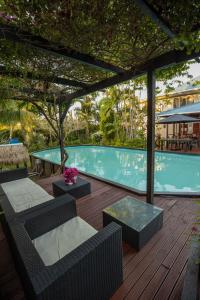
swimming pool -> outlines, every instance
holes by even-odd
[[[94,146],[74,146],[72,147],[65,147],[70,157],[66,164],[69,166],[76,166],[80,171],[99,178],[103,180],[107,180],[142,192],[146,192],[146,151],[112,147]],[[161,152],[156,152],[155,157],[155,191],[162,193],[196,193],[200,194],[200,156]],[[60,152],[59,147],[32,153],[35,157],[55,163],[60,163]]]

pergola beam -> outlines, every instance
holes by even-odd
[[[171,29],[168,23],[165,21],[163,19],[154,8],[147,3],[147,1],[143,0],[134,0],[134,1],[144,14],[150,17],[152,21],[162,29],[170,38],[173,38],[177,35]]]
[[[7,88],[1,89],[2,90],[6,90],[9,88],[9,91],[13,92],[15,95],[12,96],[12,95],[5,96],[4,99],[10,99],[23,101],[25,98],[27,103],[28,101],[29,98],[31,103],[32,100],[40,102],[44,100],[45,98],[46,102],[48,102],[52,103],[56,103],[56,98],[58,97],[58,93],[44,92],[33,88],[29,88],[25,87],[21,88],[10,86]]]
[[[57,103],[69,102],[76,98],[82,97],[94,92],[101,90],[120,83],[133,79],[145,74],[149,69],[156,69],[165,68],[173,64],[180,63],[184,61],[200,57],[200,52],[195,52],[188,54],[184,51],[170,51],[146,62],[146,63],[140,65],[136,68],[132,70],[126,72],[120,75],[116,75],[114,76],[81,89],[73,93],[65,95],[57,95]],[[36,94],[42,95],[42,92],[35,90]],[[31,93],[31,90],[28,91]],[[32,91],[34,93],[33,88]]]
[[[123,73],[125,71],[121,68],[111,64],[95,58],[93,56],[79,52],[70,48],[68,48],[62,45],[51,42],[39,36],[34,35],[28,32],[24,31],[19,28],[13,26],[7,25],[0,23],[0,39],[6,39],[25,44],[27,44],[34,47],[51,53],[62,57],[71,59],[87,65],[107,71],[119,74]]]
[[[17,77],[18,77],[31,80],[39,80],[52,83],[60,84],[62,85],[76,87],[81,88],[85,88],[89,86],[89,85],[86,84],[78,81],[64,78],[61,77],[47,76],[46,77],[38,74],[35,74],[31,72],[24,73],[19,71],[20,70],[7,70],[5,66],[0,66],[0,75],[12,77],[16,78]]]
[[[19,101],[23,101],[28,103],[35,102],[40,102],[41,100],[40,98],[34,97],[28,98],[28,96],[24,96],[20,95],[21,96],[8,96],[6,97],[5,95],[4,100],[10,100]],[[47,101],[48,102],[52,102],[49,98]]]
[[[58,97],[58,93],[46,92],[42,91],[32,88],[25,87],[21,88],[18,88],[20,89],[14,87],[13,90],[16,90],[17,92],[27,94],[28,96],[32,95],[42,97]]]
[[[76,92],[66,95],[60,96],[62,97],[58,100],[62,102],[67,101],[71,101],[72,99],[82,97],[87,95],[88,94],[101,90],[120,83],[133,79],[145,74],[149,69],[160,69],[168,67],[170,65],[183,62],[187,60],[190,60],[200,56],[200,52],[194,52],[190,54],[187,54],[186,51],[179,51],[173,50],[169,52],[168,52],[150,60],[145,63],[140,65],[134,69],[126,72],[120,75],[116,75],[112,77],[99,82],[92,85],[86,89],[82,89]]]

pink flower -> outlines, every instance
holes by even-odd
[[[75,176],[76,178],[78,174],[78,170],[75,168],[71,168],[65,167],[64,173],[63,173],[65,180],[66,183],[72,182],[75,183]]]
[[[194,232],[198,232],[198,231],[197,227],[193,226],[192,226],[191,230]]]

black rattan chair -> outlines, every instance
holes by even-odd
[[[8,225],[10,229],[11,241],[13,252],[17,262],[17,266],[23,282],[27,299],[42,300],[42,299],[55,300],[104,300],[109,299],[122,282],[122,238],[121,227],[115,223],[110,224],[98,232],[75,249],[52,265],[46,266],[34,246],[32,240],[57,227],[77,216],[75,201],[71,199],[67,201],[60,201],[49,205],[40,209],[21,215],[17,218],[9,221]]]
[[[0,184],[3,183],[10,181],[11,181],[24,178],[27,177],[28,177],[28,170],[25,168],[20,168],[16,169],[3,171],[0,172]]]
[[[65,194],[65,197],[59,197],[53,198],[53,196],[52,195],[52,200],[49,200],[41,204],[31,207],[33,208],[26,209],[20,212],[15,212],[15,211],[10,202],[1,185],[3,183],[9,182],[28,177],[28,172],[26,168],[22,168],[24,169],[18,169],[0,172],[0,204],[5,215],[5,218],[7,221],[17,217],[25,213],[32,212],[35,210],[37,210],[47,206],[51,203],[54,204],[53,202],[57,202],[63,199],[69,200],[73,200],[75,198],[68,194]],[[23,191],[23,187],[22,185],[22,189]]]

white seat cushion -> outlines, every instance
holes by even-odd
[[[28,178],[24,178],[17,180],[8,182],[1,184],[2,188],[10,202],[13,208],[16,213],[20,212],[35,206],[50,200],[54,199],[54,197],[50,195],[37,184]]]
[[[46,266],[52,265],[76,248],[98,232],[95,229],[79,217],[74,217],[65,223],[41,236],[38,237],[32,241],[38,253]]]

